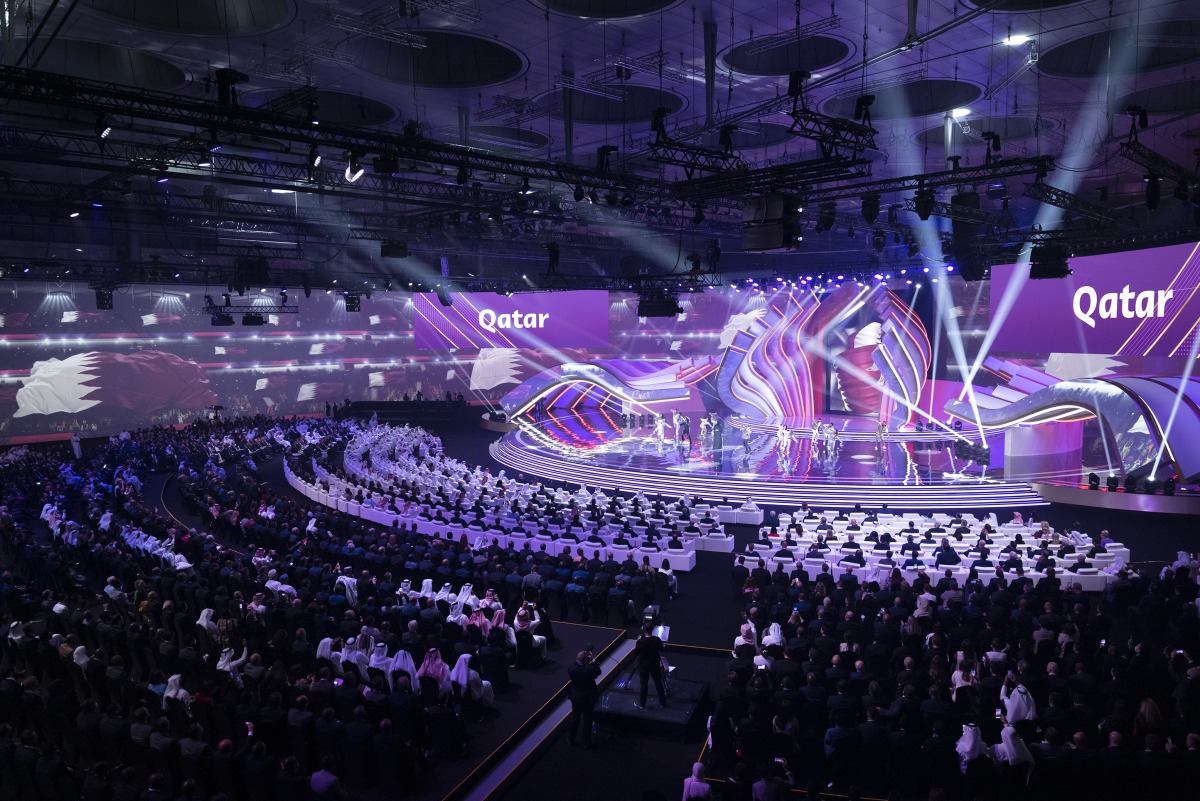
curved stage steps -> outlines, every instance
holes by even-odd
[[[851,508],[857,503],[866,508],[915,509],[925,511],[949,511],[994,508],[1008,509],[1049,505],[1028,483],[1007,481],[905,485],[901,483],[830,483],[765,481],[763,477],[751,474],[723,476],[693,473],[684,475],[657,470],[631,469],[606,465],[594,459],[570,459],[541,450],[531,450],[515,445],[510,435],[489,446],[492,458],[509,468],[546,479],[605,488],[677,497],[687,494],[711,501],[726,498],[737,503],[750,496],[760,505],[794,508],[805,502],[816,508]]]

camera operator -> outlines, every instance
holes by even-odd
[[[588,644],[585,650],[578,652],[575,662],[567,668],[570,682],[569,693],[572,708],[568,736],[568,744],[574,746],[578,737],[585,749],[590,748],[594,707],[597,701],[598,691],[596,682],[602,672],[593,662],[592,644]]]

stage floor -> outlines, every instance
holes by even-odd
[[[797,437],[787,449],[781,446],[771,425],[767,431],[739,427],[740,420],[726,420],[720,449],[714,449],[712,440],[675,444],[670,428],[661,442],[652,428],[619,429],[615,416],[605,410],[582,409],[568,412],[558,410],[537,419],[524,417],[516,421],[519,427],[492,445],[492,457],[508,467],[544,478],[607,488],[679,496],[687,493],[718,504],[726,499],[737,506],[750,496],[759,504],[796,508],[802,502],[834,508],[859,503],[864,506],[932,510],[1021,507],[1046,503],[1027,482],[1004,480],[999,469],[994,473],[955,459],[949,433],[890,432],[882,443],[849,426],[836,449],[813,443],[802,428],[795,428]],[[692,432],[699,432],[698,422],[693,422]]]

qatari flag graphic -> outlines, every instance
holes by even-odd
[[[340,401],[346,394],[345,384],[341,382],[314,382],[301,385],[297,395],[297,402],[312,401]]]
[[[152,413],[168,409],[200,409],[217,403],[219,397],[210,388],[203,369],[197,364],[166,352],[145,351],[127,355],[104,352],[84,352],[67,358],[35,362],[16,398],[19,407],[13,416],[21,417],[33,414],[76,413],[104,403],[140,413]]]

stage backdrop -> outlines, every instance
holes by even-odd
[[[270,316],[263,327],[213,328],[203,310],[204,286],[138,287],[115,295],[113,311],[95,311],[94,294],[84,286],[11,283],[0,295],[0,438],[81,430],[100,435],[143,425],[186,422],[217,404],[228,412],[322,413],[327,402],[358,399],[444,398],[448,393],[491,404],[529,377],[561,363],[620,359],[665,361],[720,360],[734,342],[781,310],[825,297],[825,291],[766,280],[760,290],[689,292],[679,298],[685,313],[669,318],[638,318],[636,296],[628,293],[572,292],[502,296],[492,293],[453,296],[447,308],[435,296],[388,292],[362,298],[361,312],[347,312],[341,294],[318,292],[297,299],[301,314]],[[1073,277],[1060,281],[1027,281],[1027,271],[1000,266],[992,283],[893,281],[896,298],[920,310],[936,356],[918,402],[930,416],[945,420],[945,401],[963,395],[965,377],[983,394],[1012,395],[1009,370],[1025,371],[1043,381],[1149,374],[1181,377],[1194,353],[1200,268],[1194,244],[1072,260]],[[818,385],[826,408],[814,411],[873,415],[877,382],[871,360],[848,357],[887,336],[887,323],[858,312],[839,322],[836,337],[800,344],[809,356],[825,348],[830,361]],[[272,303],[267,293],[253,293],[239,302]],[[775,266],[786,273],[790,262],[782,257]],[[992,370],[998,358],[1008,367]]]

